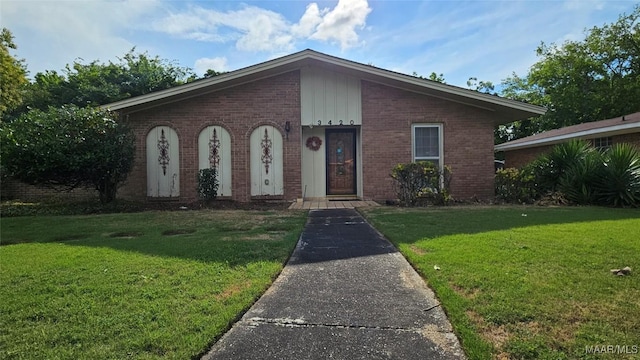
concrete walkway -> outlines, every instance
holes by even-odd
[[[396,249],[352,209],[311,210],[308,222],[292,257],[272,286],[212,349],[203,359],[401,359],[465,359],[464,355],[447,319],[432,292]]]

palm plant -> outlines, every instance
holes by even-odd
[[[596,151],[589,142],[582,140],[573,140],[568,142],[556,145],[549,152],[542,155],[532,164],[533,169],[540,192],[551,192],[560,190],[560,180],[565,174],[570,169],[583,161],[591,153]]]
[[[605,158],[605,164],[597,179],[596,186],[599,202],[603,204],[617,206],[631,206],[635,207],[640,205],[640,153],[636,147],[627,143],[620,143],[613,146],[604,154]]]
[[[566,169],[560,176],[558,180],[558,190],[563,193],[568,200],[581,205],[591,204],[596,202],[598,196],[595,185],[600,177],[605,164],[602,153],[591,148],[585,152],[584,157],[569,165]]]

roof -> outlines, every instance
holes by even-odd
[[[634,113],[615,118],[598,121],[579,124],[543,132],[538,134],[497,145],[493,148],[497,151],[507,151],[556,144],[577,138],[588,139],[638,132],[640,132],[640,112]]]
[[[542,107],[437,82],[403,74],[364,64],[355,62],[307,49],[299,52],[213,77],[196,81],[171,88],[103,105],[104,108],[130,113],[232,87],[296,70],[306,66],[317,66],[340,72],[347,73],[365,80],[460,103],[491,111],[496,114],[495,120],[496,124],[506,123],[546,113],[546,109]]]

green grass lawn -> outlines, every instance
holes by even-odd
[[[190,359],[202,354],[266,289],[277,275],[294,247],[306,219],[306,213],[285,211],[200,210],[175,212],[155,212],[78,216],[31,216],[0,219],[0,329],[0,358],[5,359]]]
[[[631,209],[588,208],[492,207],[452,207],[429,209],[371,208],[362,210],[367,218],[392,241],[422,275],[437,294],[452,322],[470,359],[640,359],[640,211]],[[613,345],[618,353],[588,353],[587,347]],[[611,274],[610,269],[631,266],[634,270],[631,276],[618,277]]]

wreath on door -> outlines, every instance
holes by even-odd
[[[319,150],[322,144],[322,140],[319,137],[315,136],[311,136],[313,137],[309,137],[306,141],[306,145],[310,150],[315,151]]]

